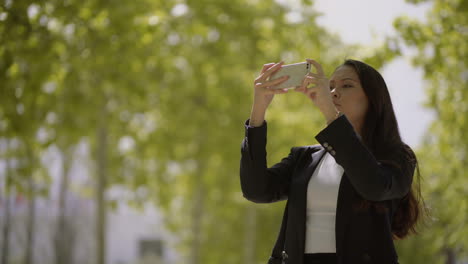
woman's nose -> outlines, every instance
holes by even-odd
[[[334,91],[333,89],[331,93],[334,98],[339,98],[339,94],[335,91],[337,90],[335,88]]]

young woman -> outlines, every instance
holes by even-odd
[[[306,264],[332,263],[347,264],[369,263],[388,264],[399,263],[393,241],[413,233],[422,208],[419,188],[412,188],[413,175],[418,163],[414,153],[401,139],[391,100],[384,79],[374,68],[360,61],[348,60],[338,67],[330,78],[326,77],[320,64],[313,60],[306,60],[316,68],[317,73],[309,73],[305,78],[302,85],[294,90],[305,94],[321,112],[328,125],[314,137],[321,144],[291,148],[289,155],[273,166],[267,167],[266,156],[267,124],[264,119],[266,110],[275,94],[282,94],[288,91],[271,88],[287,80],[288,76],[272,81],[268,78],[282,67],[283,62],[265,64],[260,75],[254,82],[254,101],[250,119],[245,122],[245,136],[241,148],[240,178],[243,194],[248,200],[258,203],[269,203],[287,199],[287,203],[280,232],[269,263]]]

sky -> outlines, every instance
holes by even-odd
[[[432,5],[426,3],[415,5],[407,3],[403,0],[315,0],[315,9],[322,13],[317,22],[328,30],[339,35],[345,43],[353,43],[367,45],[383,41],[384,36],[397,35],[392,24],[396,17],[405,15],[425,22],[426,13]],[[420,145],[422,137],[434,117],[431,111],[422,107],[425,99],[423,72],[411,65],[410,56],[394,60],[386,65],[381,71],[389,90],[403,140],[412,147],[416,147]],[[414,54],[414,51],[406,47],[403,53]]]

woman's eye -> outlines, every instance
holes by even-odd
[[[348,88],[353,86],[349,84],[345,84],[343,87]]]

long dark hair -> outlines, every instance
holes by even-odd
[[[409,177],[413,177],[412,186],[407,194],[401,199],[397,210],[393,214],[391,226],[392,230],[393,239],[401,239],[411,234],[417,234],[416,225],[421,218],[426,212],[424,201],[421,194],[420,183],[421,177],[416,156],[412,149],[402,141],[399,131],[398,125],[386,83],[380,73],[372,67],[360,61],[348,59],[344,62],[342,66],[350,66],[355,70],[360,80],[363,89],[368,99],[369,105],[364,122],[361,136],[363,141],[376,158],[382,163],[397,167],[403,171],[403,173]],[[383,204],[363,200],[360,207],[367,207],[372,206],[379,211],[383,208]],[[416,182],[413,174],[413,172],[416,176]]]

